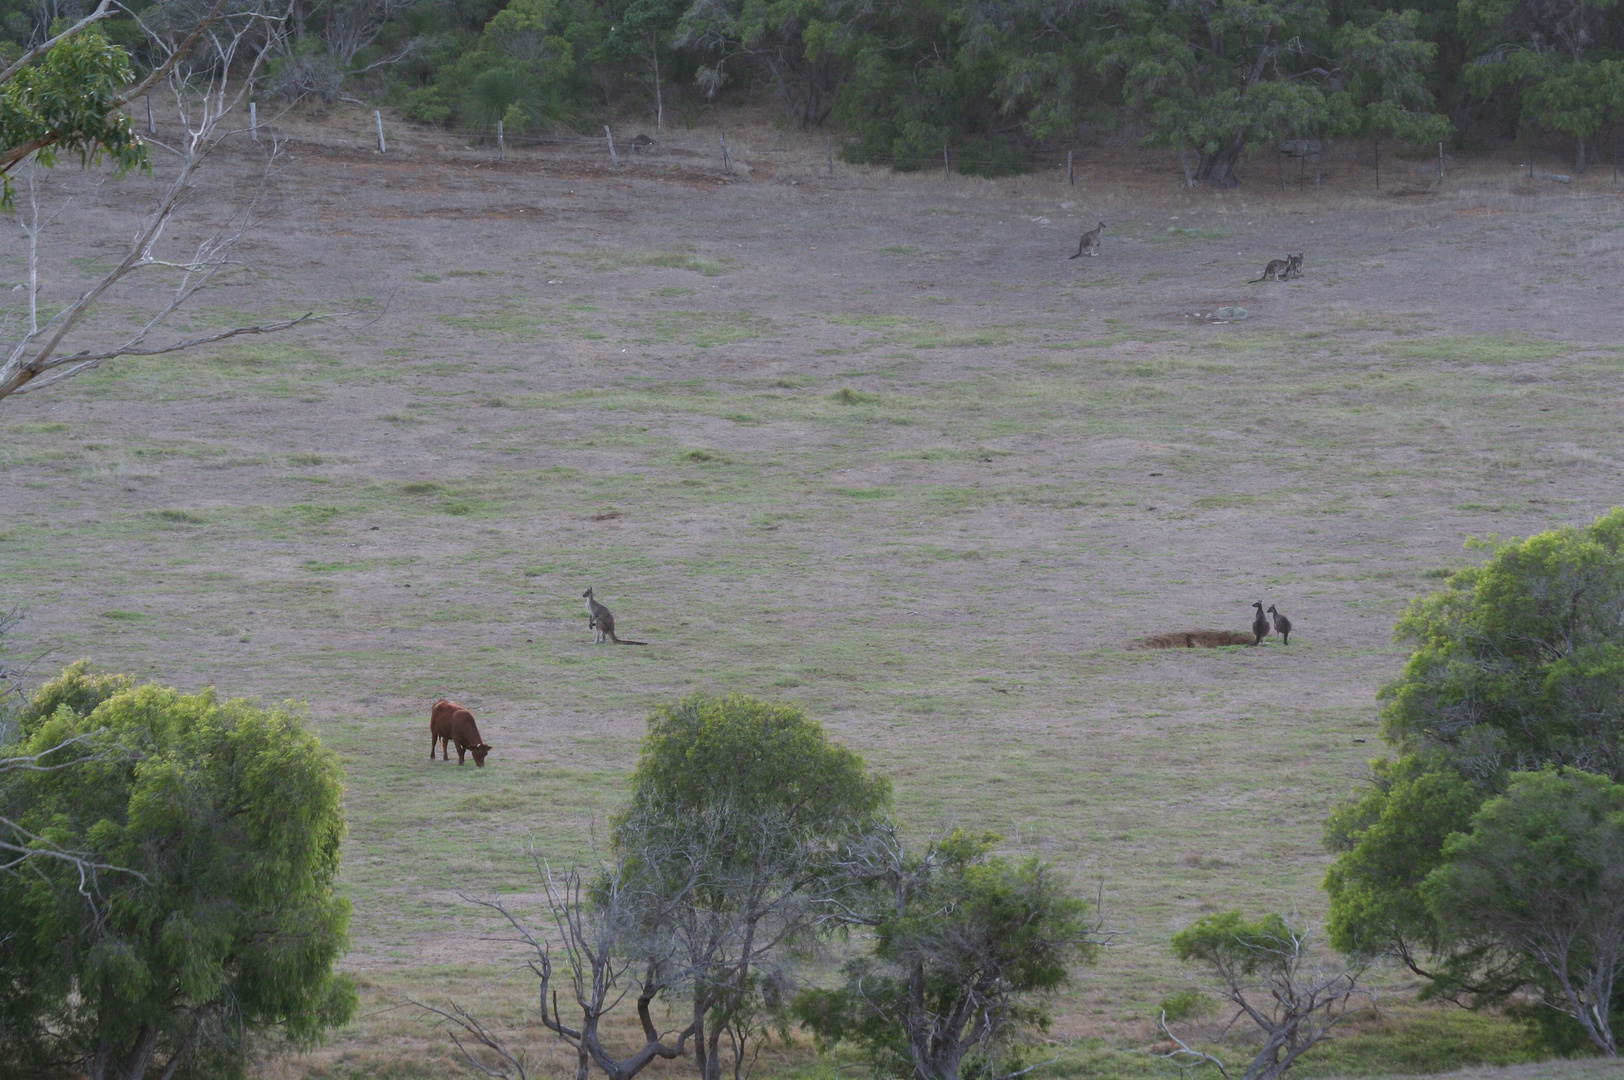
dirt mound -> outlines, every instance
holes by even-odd
[[[1197,631],[1157,634],[1143,639],[1142,645],[1147,648],[1160,649],[1183,648],[1214,648],[1235,645],[1251,645],[1255,640],[1252,634],[1232,631],[1212,630],[1197,630]]]

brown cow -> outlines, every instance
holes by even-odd
[[[465,752],[472,752],[476,766],[481,767],[492,747],[483,741],[474,718],[468,710],[446,699],[441,699],[432,706],[431,717],[431,761],[438,744],[442,753],[442,760],[449,760],[449,747],[453,742],[458,748],[460,765],[464,763]]]

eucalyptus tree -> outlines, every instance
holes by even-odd
[[[1425,979],[1428,995],[1492,1003],[1538,981],[1524,951],[1486,920],[1443,920],[1423,889],[1431,874],[1447,864],[1452,836],[1470,834],[1483,803],[1506,793],[1515,775],[1554,765],[1624,782],[1624,509],[1614,508],[1587,527],[1566,527],[1491,546],[1485,563],[1456,572],[1440,590],[1412,604],[1395,631],[1413,650],[1399,678],[1382,690],[1382,734],[1396,755],[1373,762],[1369,789],[1333,812],[1327,824],[1327,844],[1337,854],[1324,882],[1330,898],[1329,936],[1344,953],[1393,955]]]
[[[1120,72],[1126,105],[1151,128],[1151,141],[1196,157],[1186,164],[1187,183],[1226,187],[1237,185],[1236,165],[1247,149],[1288,139],[1354,134],[1387,134],[1408,139],[1439,137],[1448,130],[1446,120],[1434,113],[1424,76],[1437,48],[1416,34],[1416,18],[1410,13],[1372,10],[1341,18],[1328,0],[1103,0],[1118,27],[1100,62]]]
[[[43,1076],[72,1062],[90,1080],[140,1080],[148,1076],[244,1076],[265,1039],[305,1043],[349,1018],[355,1003],[354,987],[332,969],[346,942],[349,903],[336,892],[342,818],[342,772],[300,715],[147,685],[119,688],[84,714],[75,708],[73,691],[97,689],[71,677],[53,711],[30,720],[26,740],[7,750],[0,765],[82,745],[93,749],[67,768],[29,769],[0,791],[6,817],[56,850],[78,852],[123,872],[102,874],[88,904],[82,874],[60,859],[35,860],[27,874],[0,876],[0,935],[11,935],[0,955],[0,1073]]]
[[[827,918],[827,902],[850,886],[839,871],[841,851],[867,833],[891,799],[889,782],[870,773],[860,755],[832,743],[820,725],[796,704],[767,702],[736,694],[715,698],[697,694],[656,710],[649,722],[628,801],[613,820],[612,844],[652,901],[644,922],[671,940],[672,990],[686,996],[691,1018],[695,1063],[702,1080],[719,1080],[724,1044],[739,1065],[764,1008],[785,997],[792,950],[833,925]]]

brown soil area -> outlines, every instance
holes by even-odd
[[[1143,639],[1142,646],[1153,649],[1198,648],[1215,648],[1240,645],[1253,645],[1255,640],[1253,634],[1231,631],[1205,630],[1168,633],[1153,635]]]

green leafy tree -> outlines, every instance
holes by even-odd
[[[27,738],[7,755],[35,755],[68,745],[93,750],[67,767],[26,771],[3,790],[4,814],[56,849],[86,853],[124,872],[102,875],[87,898],[82,878],[52,859],[35,862],[28,874],[0,878],[0,935],[10,935],[0,961],[7,1038],[0,1041],[0,1070],[71,1061],[91,1079],[245,1076],[255,1042],[268,1036],[305,1043],[351,1016],[353,987],[331,969],[345,946],[349,905],[334,889],[343,830],[341,773],[336,758],[295,714],[147,685],[117,689],[84,714],[86,672],[70,672],[48,691],[61,699],[54,711],[31,719]]]
[[[656,107],[656,129],[663,133],[664,99],[662,72],[662,58],[669,64],[669,57],[675,46],[675,28],[688,5],[682,0],[632,0],[609,29],[603,40],[601,54],[620,63],[637,62],[647,64]]]
[[[836,102],[834,118],[860,138],[841,152],[847,160],[890,164],[901,172],[942,166],[944,148],[950,146],[960,172],[989,175],[1024,171],[1029,154],[1018,140],[1024,128],[1021,117],[1004,109],[1003,83],[1008,57],[999,46],[1007,43],[1004,34],[988,35],[993,31],[977,6],[941,0],[909,0],[883,6],[853,22],[839,40],[837,51],[845,74]]]
[[[1382,690],[1382,735],[1400,756],[1374,763],[1370,790],[1332,813],[1327,842],[1338,855],[1324,882],[1330,898],[1329,936],[1336,948],[1363,955],[1390,953],[1430,981],[1426,993],[1498,1001],[1534,978],[1524,954],[1486,926],[1477,935],[1443,927],[1421,890],[1427,876],[1443,863],[1447,838],[1466,829],[1484,801],[1505,791],[1512,774],[1558,764],[1624,781],[1624,509],[1613,509],[1586,528],[1565,527],[1489,548],[1487,561],[1452,575],[1443,589],[1413,603],[1395,632],[1414,649],[1399,679]]]
[[[75,154],[85,166],[108,155],[120,173],[147,166],[147,152],[127,116],[120,112],[132,74],[126,50],[112,42],[93,22],[111,11],[110,5],[104,4],[98,15],[64,31],[45,46],[25,53],[0,70],[0,209],[10,209],[15,197],[9,173],[32,156],[43,166],[53,166],[61,153]]]
[[[1307,928],[1294,925],[1276,912],[1250,923],[1239,910],[1205,916],[1172,937],[1172,950],[1181,961],[1203,964],[1217,980],[1216,994],[1253,1022],[1264,1038],[1243,1076],[1243,1080],[1277,1080],[1289,1071],[1307,1051],[1332,1037],[1333,1030],[1363,991],[1357,986],[1364,965],[1349,967],[1316,965]],[[1191,1058],[1216,1064],[1228,1080],[1228,1070],[1218,1058],[1196,1051],[1172,1035],[1165,1012],[1160,1026],[1180,1047],[1168,1056],[1176,1061]]]
[[[1251,146],[1297,137],[1388,131],[1410,138],[1444,131],[1442,119],[1432,117],[1430,96],[1421,77],[1436,49],[1415,37],[1415,19],[1394,12],[1339,23],[1328,0],[1113,0],[1122,27],[1102,62],[1120,68],[1127,104],[1151,126],[1153,142],[1196,152],[1197,162],[1188,172],[1190,182],[1228,188],[1238,183],[1234,167]]]
[[[793,1013],[826,1047],[845,1041],[869,1052],[876,1074],[935,1080],[1012,1075],[1012,1042],[1022,1031],[1046,1029],[1049,1019],[1042,996],[1065,985],[1075,964],[1091,962],[1105,941],[1086,901],[1072,895],[1054,867],[1033,856],[1015,863],[992,853],[997,837],[956,831],[913,854],[892,831],[880,831],[848,859],[847,872],[864,886],[864,901],[844,909],[847,924],[872,928],[873,952],[845,964],[846,982],[840,989],[806,991],[795,1000]]]
[[[852,21],[862,16],[863,7],[848,0],[692,0],[679,23],[675,39],[679,47],[695,50],[706,62],[698,71],[698,86],[708,96],[714,96],[727,82],[731,68],[770,80],[788,120],[803,129],[820,126],[832,111],[845,71],[838,48]]]
[[[823,729],[797,704],[765,702],[741,695],[714,698],[696,694],[654,712],[633,778],[633,795],[612,821],[612,842],[633,894],[643,896],[641,937],[670,939],[671,985],[685,990],[691,1001],[696,1066],[704,1080],[720,1077],[722,1040],[727,1039],[738,1063],[760,1010],[781,987],[789,949],[817,931],[824,903],[838,888],[834,872],[840,850],[865,833],[891,798],[888,781],[869,773],[860,755],[831,743]]]
[[[1465,67],[1466,85],[1484,99],[1501,92],[1510,93],[1520,102],[1520,121],[1562,130],[1575,138],[1575,171],[1586,169],[1588,140],[1603,126],[1624,117],[1624,64],[1615,58],[1624,41],[1615,12],[1616,0],[1460,0],[1458,15],[1461,32],[1470,44],[1472,62]],[[1615,52],[1613,57],[1595,55],[1602,50]]]
[[[434,84],[417,90],[409,97],[407,114],[424,121],[441,122],[454,119],[473,130],[488,134],[515,109],[524,115],[526,123],[567,124],[573,116],[584,73],[578,61],[578,44],[571,39],[569,12],[556,0],[514,0],[488,20],[475,43],[455,60],[438,71]]]
[[[1569,134],[1574,140],[1574,171],[1583,173],[1589,165],[1587,148],[1594,137],[1604,128],[1624,119],[1624,61],[1614,59],[1584,60],[1537,64],[1539,78],[1526,91],[1523,98],[1525,115],[1539,125]]]
[[[1602,776],[1571,770],[1548,769],[1512,775],[1506,793],[1485,802],[1472,818],[1469,831],[1455,832],[1444,845],[1442,864],[1431,871],[1420,890],[1446,936],[1473,941],[1492,934],[1537,969],[1544,1004],[1575,1019],[1602,1053],[1615,1058],[1620,1053],[1615,1027],[1624,1016],[1624,786]]]

